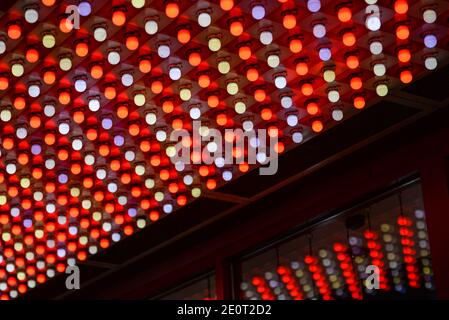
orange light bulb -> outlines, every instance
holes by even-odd
[[[179,7],[177,3],[171,2],[169,3],[168,3],[166,7],[165,12],[167,16],[167,17],[172,18],[172,19],[177,17],[179,13]]]

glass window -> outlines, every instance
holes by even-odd
[[[272,246],[263,252],[244,258],[241,262],[241,271],[240,298],[257,300],[264,299],[288,300],[293,299],[343,299],[430,298],[434,297],[434,285],[432,275],[431,258],[420,186],[419,182],[415,181],[362,204],[334,215]]]
[[[216,300],[215,281],[215,275],[211,273],[183,284],[173,289],[168,292],[156,297],[156,299],[163,300]]]

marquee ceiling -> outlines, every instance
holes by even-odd
[[[174,154],[173,143],[167,139],[173,130],[185,129],[191,132],[193,120],[201,120],[203,127],[222,130],[231,128],[264,129],[279,139],[272,152],[282,153],[369,106],[371,102],[437,68],[448,57],[449,29],[449,2],[440,0],[352,1],[287,0],[257,1],[187,1],[113,0],[83,1],[28,0],[16,2],[0,19],[0,299],[15,298],[75,264],[167,215],[201,195],[201,191],[215,189],[256,166],[245,163],[224,166],[220,158],[211,164],[174,164],[171,160]],[[79,21],[68,19],[73,12],[80,14]],[[228,137],[238,141],[243,136],[236,134]],[[236,148],[235,154],[247,152]]]

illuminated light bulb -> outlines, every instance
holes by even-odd
[[[134,101],[135,105],[139,106],[139,107],[144,105],[146,101],[145,95],[141,93],[138,93],[134,95]]]
[[[302,42],[300,39],[292,39],[289,44],[289,48],[292,53],[297,53],[301,52],[303,47]]]
[[[315,13],[319,11],[321,7],[321,3],[320,0],[308,0],[307,3],[307,7],[309,11]]]
[[[235,82],[232,81],[227,83],[227,87],[226,88],[229,95],[234,95],[238,93],[239,87],[238,89],[238,84]]]
[[[174,105],[172,101],[171,100],[167,100],[162,103],[162,110],[166,113],[171,113],[174,109]]]
[[[94,30],[94,39],[99,42],[102,42],[106,40],[107,36],[107,32],[105,28],[100,26],[101,27],[96,27]]]
[[[157,94],[161,93],[163,89],[163,85],[161,81],[157,80],[151,83],[151,88],[150,86],[151,91],[155,94]]]
[[[292,97],[288,96],[283,96],[281,99],[281,105],[282,107],[287,109],[288,108],[292,107],[293,105],[293,101]]]
[[[247,71],[246,76],[249,81],[256,81],[259,77],[259,73],[257,69],[255,68],[249,68]]]
[[[221,42],[219,38],[217,37],[211,37],[208,41],[208,47],[211,51],[215,52],[219,50],[220,50],[221,46]]]
[[[335,103],[339,101],[340,97],[339,91],[335,90],[337,89],[333,89],[328,91],[328,99],[331,103]]]
[[[195,120],[200,118],[201,114],[201,110],[197,107],[192,107],[189,111],[189,116],[192,117],[190,118]]]
[[[405,83],[406,84],[410,83],[413,79],[413,76],[410,70],[403,70],[400,74],[400,78],[401,82]]]
[[[353,103],[353,104],[356,109],[360,109],[364,108],[366,103],[365,104],[365,100],[362,96],[358,96],[354,98]]]
[[[64,57],[59,60],[59,66],[61,70],[65,71],[69,71],[72,67],[72,62],[70,58],[68,57]]]
[[[380,63],[376,63],[373,67],[374,74],[379,77],[384,76],[386,72],[386,68],[384,64]]]
[[[201,62],[201,55],[197,52],[191,52],[193,53],[189,54],[189,64],[193,67],[199,66]]]
[[[187,29],[180,29],[177,34],[177,38],[180,43],[184,44],[190,41],[191,37],[190,31]]]
[[[402,49],[398,51],[398,60],[403,63],[406,63],[410,61],[411,59],[411,53],[409,49]]]
[[[407,12],[409,8],[407,1],[408,0],[396,0],[394,4],[394,8],[395,12],[399,14],[403,14],[407,13]]]
[[[125,13],[121,10],[117,10],[113,12],[112,17],[112,23],[117,26],[122,26],[124,25],[126,21],[126,17]]]
[[[343,34],[342,40],[344,45],[350,47],[356,44],[356,39],[354,33],[350,32],[347,32]]]
[[[239,21],[233,21],[230,25],[230,33],[234,36],[240,36],[243,32],[243,24]]]
[[[324,25],[325,24],[315,24],[313,27],[313,35],[317,38],[323,38],[326,34],[326,29]]]
[[[401,25],[396,28],[396,37],[401,40],[404,40],[409,38],[410,32],[408,26],[402,25]]]
[[[130,36],[126,38],[126,47],[131,51],[137,50],[139,46],[139,41],[137,37],[135,36]]]
[[[123,73],[121,77],[121,81],[124,86],[127,87],[131,86],[134,82],[134,78],[133,78],[132,74],[128,73]]]
[[[88,43],[81,42],[77,44],[75,50],[76,55],[80,57],[84,57],[87,56],[88,52],[89,52],[89,48],[87,44]]]
[[[298,123],[298,117],[296,115],[292,114],[291,114],[287,116],[287,122],[288,126],[293,127],[295,127]]]
[[[170,79],[175,81],[180,79],[181,77],[181,69],[177,66],[171,66],[169,70],[169,75]]]
[[[220,73],[225,74],[229,73],[231,68],[229,61],[223,60],[218,63],[218,69]]]
[[[26,104],[26,102],[24,98],[19,96],[14,99],[13,105],[15,109],[19,110],[23,110],[25,108]]]
[[[117,108],[117,115],[120,119],[124,119],[128,116],[129,112],[128,110],[128,106],[124,104],[120,104]]]
[[[318,120],[314,120],[311,125],[312,130],[316,133],[318,133],[322,131],[323,129],[323,125],[322,121]]]
[[[100,79],[103,75],[103,68],[99,65],[96,65],[92,66],[90,73],[93,79]]]
[[[100,108],[100,101],[98,99],[94,98],[95,99],[89,99],[88,106],[89,110],[91,110],[93,112],[97,112]]]
[[[25,14],[24,15],[25,19],[27,22],[32,24],[37,22],[39,17],[38,11],[34,8],[29,8],[25,10]]]
[[[63,18],[62,20],[61,18],[59,25],[59,29],[64,33],[68,33],[72,31],[73,29],[73,24],[71,20],[67,18]]]
[[[437,68],[438,62],[436,58],[434,57],[426,57],[424,61],[425,66],[427,70],[435,70]]]
[[[280,58],[279,55],[272,53],[273,54],[269,54],[267,58],[267,63],[271,68],[275,68],[279,66],[280,62]]]
[[[23,75],[24,71],[24,67],[21,63],[17,62],[16,62],[12,64],[11,68],[11,72],[15,77],[19,77]]]
[[[437,18],[437,14],[435,10],[431,9],[427,9],[423,11],[422,15],[423,19],[426,23],[430,24],[435,22]]]
[[[45,34],[42,39],[42,43],[44,47],[49,49],[54,47],[56,43],[56,39],[55,39],[54,35],[50,34]]]
[[[39,57],[39,52],[35,49],[28,49],[26,53],[26,60],[30,63],[34,63],[38,61]]]
[[[259,39],[262,44],[267,45],[271,44],[273,40],[273,35],[271,31],[265,30],[266,31],[262,31],[259,36]]]
[[[344,115],[342,110],[338,108],[334,108],[336,109],[332,110],[332,119],[335,121],[341,121],[343,119]]]
[[[308,72],[308,65],[304,62],[298,62],[296,66],[296,73],[301,76],[303,76],[307,74]]]
[[[234,6],[234,1],[232,0],[220,0],[220,5],[221,9],[227,11],[231,10]]]
[[[202,12],[198,14],[197,21],[200,26],[204,28],[209,26],[211,23],[211,17],[209,13],[207,12]]]
[[[60,92],[58,99],[61,104],[66,105],[70,103],[71,98],[69,93],[65,91],[61,91],[63,92]]]
[[[437,43],[437,39],[435,35],[431,34],[426,34],[428,35],[424,36],[424,43],[427,48],[432,48],[436,47]]]
[[[341,22],[346,22],[350,21],[352,17],[352,13],[350,9],[347,7],[343,7],[339,9],[337,14],[338,18]]]
[[[386,84],[382,83],[376,86],[376,94],[377,92],[378,96],[380,96],[382,97],[387,95],[388,93],[388,86]]]
[[[315,102],[311,102],[307,104],[306,109],[308,114],[313,115],[317,115],[320,110],[318,106]]]
[[[327,82],[329,83],[335,81],[336,76],[334,71],[332,69],[328,69],[323,72],[323,79]]]
[[[237,114],[241,114],[245,113],[246,110],[246,106],[244,102],[242,101],[237,101],[234,106],[234,109]]]
[[[266,94],[265,90],[261,89],[256,89],[254,92],[254,99],[258,102],[263,102],[266,98]]]
[[[148,112],[150,113],[147,113],[145,119],[146,123],[150,125],[154,125],[156,123],[157,119],[156,114],[152,112]]]
[[[260,20],[264,18],[266,13],[265,8],[265,7],[260,4],[257,4],[253,6],[252,9],[251,14],[252,12],[252,17],[257,20]]]
[[[208,75],[204,74],[202,75],[200,75],[198,79],[198,83],[201,88],[207,88],[210,84],[210,79]]]
[[[0,54],[3,54],[6,50],[6,44],[4,40],[0,39]]]
[[[297,131],[292,134],[292,141],[295,143],[301,143],[303,140],[303,136],[302,132]]]
[[[173,19],[177,17],[179,14],[179,7],[177,3],[171,2],[166,5],[165,12],[166,16]]]
[[[226,124],[228,120],[226,114],[221,113],[217,115],[216,119],[216,123],[221,126],[227,125]]]
[[[351,69],[356,69],[359,65],[359,60],[357,56],[351,55],[347,57],[346,61],[346,65]]]
[[[192,96],[191,91],[189,88],[182,88],[180,91],[179,95],[181,100],[185,101],[189,101],[190,100]]]
[[[293,29],[296,25],[297,23],[295,15],[291,14],[285,14],[283,18],[283,24],[284,28],[289,29],[287,30]]]
[[[150,72],[152,67],[151,62],[150,60],[146,59],[141,59],[139,63],[139,68],[140,72],[144,73],[148,73]]]
[[[165,44],[162,44],[158,46],[158,53],[159,57],[164,58],[166,58],[170,56],[170,48],[169,46]]]
[[[362,88],[362,79],[359,77],[352,77],[350,81],[350,85],[353,90],[358,90]]]
[[[6,90],[9,86],[9,82],[8,78],[4,76],[0,76],[0,90]],[[2,111],[3,113],[3,110]]]
[[[328,61],[330,60],[332,56],[332,52],[331,52],[330,48],[329,48],[324,47],[319,49],[319,56],[322,61]]]
[[[88,1],[81,1],[78,5],[78,11],[81,16],[85,17],[90,15],[92,10],[91,5]]]
[[[207,103],[210,108],[214,108],[218,106],[219,104],[219,98],[215,95],[209,95],[207,99]]]
[[[120,63],[121,58],[119,52],[112,50],[110,51],[109,52],[107,58],[109,63],[112,65],[116,65]]]
[[[313,91],[313,87],[312,84],[308,83],[304,83],[301,87],[301,91],[303,95],[308,96],[312,95]]]
[[[9,38],[13,40],[16,40],[20,38],[22,33],[22,31],[19,25],[15,24],[12,24],[8,26],[7,33]]]
[[[42,0],[42,2],[44,5],[49,7],[50,6],[54,5],[56,1],[57,0]]]
[[[262,119],[266,121],[270,120],[272,118],[273,114],[271,109],[267,107],[265,108],[263,108],[260,113]]]
[[[34,84],[33,84],[28,87],[28,92],[29,96],[35,98],[39,96],[40,94],[40,87],[38,85]]]
[[[383,46],[381,42],[379,41],[372,41],[370,44],[370,52],[375,55],[381,54],[383,50]]]
[[[370,13],[366,18],[365,22],[365,26],[371,31],[377,31],[379,30],[381,26],[381,22],[380,18],[379,13]]]
[[[274,81],[276,88],[281,89],[285,88],[287,84],[287,80],[285,76],[283,75],[277,75],[274,80]]]
[[[145,30],[147,34],[152,35],[156,34],[158,30],[158,25],[156,21],[154,20],[147,20],[145,24]]]

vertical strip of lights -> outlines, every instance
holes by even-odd
[[[425,212],[422,210],[415,210],[415,216],[416,220],[415,225],[417,230],[416,235],[418,239],[419,247],[419,258],[422,270],[424,285],[426,289],[434,289],[433,284],[433,273],[431,265],[430,253],[430,249],[427,230],[425,218]]]
[[[373,70],[374,74],[378,79],[374,84],[377,95],[381,96],[385,96],[388,92],[388,87],[386,81],[384,77],[386,73],[386,66],[384,61],[380,59],[376,59],[376,56],[381,54],[383,50],[382,42],[376,38],[380,38],[379,37],[378,33],[381,28],[382,24],[381,19],[381,12],[380,8],[377,4],[377,0],[365,0],[367,5],[365,9],[366,18],[365,19],[365,25],[368,30],[370,30],[373,35],[370,44],[370,52],[374,55]]]
[[[389,287],[385,269],[384,254],[382,251],[382,247],[379,241],[379,237],[378,233],[370,229],[364,231],[364,237],[367,243],[370,258],[373,265],[379,268],[379,275],[380,289],[385,290],[389,290]]]
[[[405,292],[406,288],[403,283],[403,275],[401,271],[401,265],[400,256],[401,258],[400,250],[400,246],[398,242],[397,236],[395,234],[394,226],[387,223],[385,223],[380,226],[382,237],[386,253],[386,257],[390,271],[395,290],[402,293]]]
[[[303,294],[306,296],[303,298],[309,299],[313,299],[315,296],[313,281],[311,278],[311,275],[306,266],[303,262],[293,261],[291,263],[291,268],[294,272],[295,277],[297,278],[299,283],[302,288]]]
[[[303,295],[300,288],[297,283],[296,278],[292,271],[289,267],[284,266],[280,265],[276,270],[278,275],[279,275],[280,279],[284,284],[286,289],[293,300],[303,300]]]
[[[397,57],[399,65],[399,77],[402,83],[410,83],[413,79],[411,58],[410,43],[410,28],[407,22],[409,20],[407,16],[409,9],[408,0],[396,0],[394,3],[395,17],[395,21],[397,21],[395,29],[396,35]]]
[[[261,299],[264,300],[275,300],[275,296],[271,290],[269,284],[265,278],[260,276],[254,276],[251,281],[251,284],[256,288],[256,292],[259,294]]]
[[[397,220],[397,223],[399,227],[399,232],[401,240],[403,257],[404,255],[405,268],[407,275],[408,281],[408,285],[413,288],[419,288],[420,286],[418,270],[416,263],[417,263],[414,237],[414,232],[411,227],[413,225],[413,221],[410,218],[400,215]]]
[[[339,273],[338,263],[332,251],[323,248],[319,250],[318,254],[321,260],[321,263],[324,267],[329,280],[330,285],[332,289],[336,296],[340,297],[344,297],[347,293],[344,289],[344,280],[340,271]]]
[[[340,267],[343,273],[343,276],[347,285],[347,287],[353,299],[361,300],[362,298],[361,290],[357,276],[353,268],[352,257],[348,254],[348,250],[347,246],[341,243],[336,243],[333,245],[333,249],[336,254],[337,259]]]
[[[323,267],[319,263],[319,259],[316,257],[310,254],[305,256],[304,261],[307,265],[309,270],[312,274],[312,278],[315,284],[318,289],[320,294],[324,300],[333,300],[331,289],[329,284],[323,271]]]
[[[424,53],[424,65],[427,70],[435,70],[438,65],[436,48],[438,41],[437,37],[433,29],[438,16],[436,9],[432,6],[422,7],[422,18],[425,23],[423,27],[424,27],[423,41],[425,46]]]

